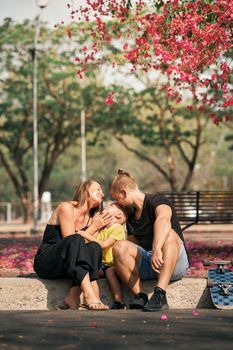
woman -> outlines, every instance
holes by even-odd
[[[82,291],[86,307],[91,310],[105,310],[109,308],[100,301],[99,290],[97,282],[98,276],[98,271],[101,265],[101,248],[99,244],[95,242],[91,242],[86,244],[84,238],[78,233],[84,230],[89,234],[96,232],[107,225],[111,222],[111,215],[106,212],[100,213],[103,197],[102,187],[96,182],[91,180],[87,180],[78,187],[72,201],[60,203],[53,213],[45,229],[43,240],[37,252],[34,262],[34,269],[40,278],[51,279],[68,278],[72,279],[72,286],[65,297],[64,304],[65,308],[72,308],[77,309],[79,306],[79,300],[80,294]]]

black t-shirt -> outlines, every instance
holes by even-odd
[[[154,229],[154,223],[156,219],[155,210],[158,206],[164,204],[169,206],[172,210],[171,225],[173,229],[179,236],[184,243],[184,240],[181,228],[174,208],[170,200],[160,193],[158,193],[151,195],[146,193],[140,218],[137,220],[135,220],[135,208],[132,208],[128,214],[127,227],[128,235],[133,235],[138,241],[139,245],[143,247],[144,249],[148,251],[152,249],[152,244],[154,236],[153,227]]]

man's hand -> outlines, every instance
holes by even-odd
[[[152,251],[151,264],[152,268],[155,272],[160,273],[160,270],[163,264],[163,254],[161,249],[160,248],[156,248]]]

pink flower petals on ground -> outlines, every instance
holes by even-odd
[[[0,270],[13,270],[18,269],[20,274],[27,274],[33,272],[33,260],[39,245],[38,240],[35,243],[33,240],[27,241],[26,239],[22,240],[22,239],[17,242],[8,243],[5,247],[0,247]]]
[[[186,245],[189,257],[190,265],[190,269],[186,276],[194,277],[203,276],[210,267],[204,267],[203,262],[204,259],[207,258],[211,260],[231,260],[232,256],[232,245],[230,241],[224,241],[219,241],[208,242],[200,241],[186,241]]]
[[[200,315],[198,309],[194,309],[193,312],[193,316],[196,317]]]
[[[161,314],[160,319],[160,320],[165,321],[167,321],[168,320],[168,316],[165,314]]]
[[[0,236],[0,270],[18,270],[20,274],[27,274],[33,272],[33,261],[38,247],[40,243],[41,239],[32,237],[28,238],[10,238],[5,241]],[[224,241],[219,241],[212,242],[194,241],[187,241],[186,245],[190,261],[190,268],[187,274],[188,277],[204,277],[209,267],[204,267],[203,262],[204,258],[207,258],[211,260],[232,260],[232,245],[230,241]]]

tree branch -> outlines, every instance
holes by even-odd
[[[118,135],[114,135],[115,139],[119,141],[127,150],[135,154],[140,158],[146,161],[158,170],[166,179],[166,180],[170,182],[170,179],[166,172],[164,171],[158,163],[144,154],[133,148],[129,146],[123,138]]]

